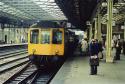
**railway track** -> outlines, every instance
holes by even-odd
[[[58,71],[60,67],[58,67],[51,69],[47,69],[38,71],[36,75],[34,77],[30,82],[30,84],[49,84],[50,82],[56,74]]]
[[[29,63],[29,59],[27,58],[23,58],[23,59],[16,61],[11,62],[13,63],[2,64],[0,67],[0,74],[4,73],[5,72],[15,68],[22,65],[27,63],[28,61]]]
[[[0,59],[4,58],[6,56],[16,55],[18,53],[23,54],[21,53],[26,53],[27,51],[27,49],[21,49],[23,50],[18,50],[9,52],[3,53],[0,54]]]
[[[27,51],[20,51],[22,52],[17,52],[10,54],[2,56],[0,56],[0,60],[6,59],[9,58],[15,57],[19,55],[21,55],[25,54],[23,55],[27,54]]]
[[[24,50],[20,52],[15,52],[12,54],[11,54],[4,56],[0,57],[0,74],[1,74],[12,69],[13,69],[26,63],[29,61],[27,53],[27,51],[24,51]]]
[[[33,65],[29,64],[31,65],[28,65],[23,69],[17,73],[13,75],[13,76],[3,83],[4,84],[49,84],[49,83],[58,71],[60,68],[62,64],[57,67],[56,65],[56,67],[54,66],[50,68],[48,67],[43,66],[41,69],[37,70],[37,68]]]
[[[25,81],[29,78],[36,74],[37,72],[37,68],[33,65],[30,64],[32,63],[28,63],[24,68],[15,74],[13,76],[3,83],[4,84],[26,84]]]
[[[4,50],[0,49],[0,53],[4,53],[13,51],[22,50],[27,49],[25,48],[11,48],[7,49],[2,49]]]

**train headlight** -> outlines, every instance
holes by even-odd
[[[32,49],[33,55],[36,51],[36,49]]]
[[[58,55],[59,54],[59,50],[56,50],[55,53],[55,55]]]

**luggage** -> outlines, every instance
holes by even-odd
[[[90,56],[90,65],[95,65],[99,66],[99,59],[97,55],[93,56]]]

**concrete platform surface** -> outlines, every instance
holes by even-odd
[[[114,62],[116,63],[105,63],[104,61],[100,61],[100,66],[98,68],[98,74],[96,75],[88,75],[90,74],[90,70],[89,61],[88,57],[80,57],[76,56],[68,59],[61,68],[58,72],[54,78],[51,82],[50,84],[125,84],[125,56],[123,55],[121,55],[121,60],[119,61]]]

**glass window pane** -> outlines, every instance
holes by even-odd
[[[32,30],[31,33],[30,37],[31,35],[30,42],[31,43],[38,44],[39,42],[39,38],[38,40],[39,36],[39,30]]]
[[[53,42],[52,40],[53,44],[61,44],[62,42],[62,31],[58,30],[59,29],[54,29],[53,32]]]
[[[48,30],[42,30],[41,33],[41,43],[44,44],[49,44],[50,42],[50,31]]]

